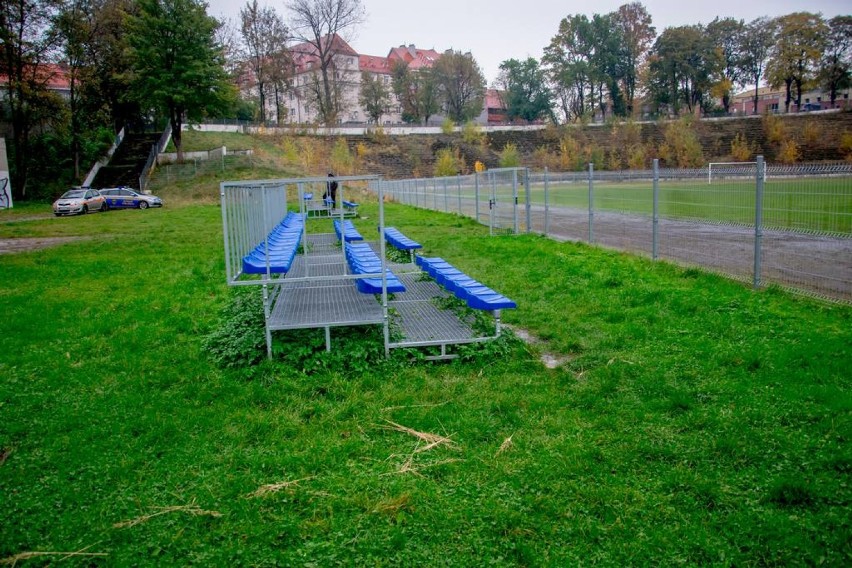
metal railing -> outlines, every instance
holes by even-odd
[[[590,167],[585,172],[530,172],[524,168],[444,178],[389,180],[380,182],[385,195],[408,205],[468,216],[490,226],[492,234],[535,232],[561,239],[586,242],[709,270],[761,287],[775,285],[794,291],[852,304],[852,164],[806,164],[794,166],[767,166],[760,157],[757,163],[714,171],[708,185],[708,169],[655,169],[643,171],[599,172]]]
[[[157,157],[166,147],[171,137],[172,131],[171,124],[168,124],[162,134],[160,138],[156,144],[152,145],[148,158],[139,178],[139,189],[141,193],[147,190],[150,177],[157,163]]]

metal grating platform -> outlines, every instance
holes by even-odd
[[[297,256],[286,278],[276,285],[278,292],[267,325],[269,330],[275,330],[383,324],[383,308],[377,296],[358,292],[353,279],[345,276],[348,271],[341,248],[334,234],[310,234],[307,239],[307,254]],[[442,355],[448,345],[476,342],[491,338],[477,333],[452,310],[440,307],[436,301],[451,295],[412,263],[397,263],[388,261],[387,266],[405,284],[406,292],[389,295],[388,306],[395,340],[388,344],[390,348],[422,346],[442,346]],[[378,254],[380,250],[378,241],[368,243]]]
[[[320,282],[303,282],[281,285],[281,290],[267,323],[269,330],[326,327],[352,325],[383,324],[383,309],[373,295],[359,293],[352,280],[329,280]]]

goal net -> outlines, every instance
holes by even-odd
[[[728,178],[754,178],[756,174],[757,162],[712,162],[708,164],[708,184],[712,184],[714,180],[718,180]],[[766,172],[766,166],[764,163],[763,174],[763,180],[769,179]]]

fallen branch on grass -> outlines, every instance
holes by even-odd
[[[313,479],[313,477],[304,478],[290,481],[285,481],[271,484],[267,484],[262,486],[253,492],[247,495],[248,498],[259,497],[285,489],[307,480]]]
[[[197,516],[205,516],[220,517],[223,515],[217,511],[201,509],[193,503],[187,505],[163,507],[159,507],[157,512],[141,516],[130,520],[120,522],[113,524],[114,528],[128,528],[146,522],[152,518],[174,512],[182,512]]]
[[[391,429],[411,435],[422,441],[426,442],[426,446],[416,449],[415,452],[421,452],[429,450],[440,445],[454,446],[456,444],[448,437],[442,436],[430,433],[417,431],[388,420],[385,421],[391,425]]]
[[[89,546],[78,551],[74,552],[35,551],[25,552],[17,554],[8,558],[0,559],[0,565],[7,565],[16,566],[19,561],[27,560],[33,558],[49,556],[61,556],[60,560],[72,557],[107,557],[108,553],[100,553],[84,552]]]
[[[503,442],[495,454],[495,457],[498,456],[513,446],[512,437],[513,439],[514,433],[507,438]]]

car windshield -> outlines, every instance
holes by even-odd
[[[61,197],[65,199],[76,198],[83,198],[85,195],[85,190],[72,190],[65,192]]]

